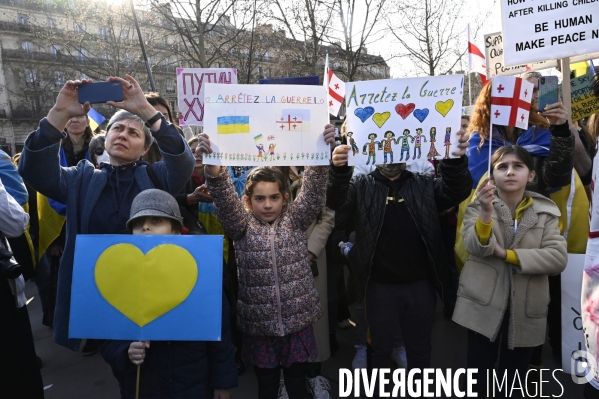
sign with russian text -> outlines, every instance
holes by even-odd
[[[457,149],[462,109],[464,75],[445,75],[432,77],[350,82],[346,84],[346,110],[348,143],[351,147],[348,165],[370,165],[392,163],[411,163],[425,160],[452,158],[451,153]]]
[[[204,114],[204,88],[206,83],[233,84],[237,84],[237,71],[233,68],[177,68],[177,90],[178,110],[182,113],[183,117],[179,122],[181,126],[203,126]]]
[[[529,63],[556,59],[592,53],[599,51],[599,15],[597,11],[597,2],[590,0],[501,0],[502,26],[505,64],[510,67]]]
[[[326,99],[326,92],[323,86],[295,85],[229,85],[207,84],[205,88],[205,116],[204,131],[209,135],[213,154],[204,154],[204,164],[215,165],[244,166],[256,165],[267,166],[283,166],[328,165],[330,157],[330,150],[322,135],[325,125],[329,123]]]
[[[592,89],[592,83],[593,75],[589,73],[576,78],[571,79],[571,98],[572,120],[575,121],[585,118],[595,113],[599,112],[599,100],[595,96]]]

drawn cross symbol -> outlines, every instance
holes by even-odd
[[[297,117],[292,118],[295,120],[293,121],[297,121]]]
[[[292,125],[294,129],[296,128],[296,124],[294,124]]]
[[[505,89],[501,84],[497,87],[497,91],[500,93]]]
[[[526,89],[524,95],[525,93],[525,97],[527,97],[528,93],[528,92]]]
[[[329,101],[329,106],[333,106],[333,102],[331,101]]]
[[[281,125],[280,128],[283,129],[284,129],[284,125]]]
[[[335,84],[335,89],[338,90],[339,88],[339,84]]]
[[[497,109],[496,112],[494,114],[496,118],[500,115],[500,113]]]
[[[521,121],[523,122],[525,118],[525,117],[522,113],[521,117]]]

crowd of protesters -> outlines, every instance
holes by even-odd
[[[468,330],[467,367],[508,372],[508,376],[540,368],[547,330],[554,357],[561,359],[560,273],[567,267],[567,253],[584,253],[589,227],[588,216],[592,166],[599,129],[598,116],[575,122],[561,101],[539,112],[533,99],[528,129],[490,125],[491,83],[482,88],[472,115],[462,117],[457,150],[443,160],[436,150],[417,162],[351,168],[348,164],[349,152],[358,148],[343,124],[336,137],[334,125],[323,126],[322,140],[331,147],[331,163],[327,166],[287,167],[226,167],[203,165],[203,155],[212,153],[209,131],[195,136],[189,128],[181,129],[169,104],[157,93],[145,94],[133,76],[108,78],[124,85],[124,101],[106,103],[118,109],[101,132],[92,132],[87,115],[91,105],[78,103],[78,88],[91,80],[69,81],[61,90],[52,109],[25,141],[23,152],[12,158],[0,152],[0,398],[44,398],[40,359],[36,356],[24,291],[25,280],[35,280],[44,312],[44,324],[52,327],[55,343],[90,356],[99,351],[118,380],[122,397],[229,398],[245,368],[251,365],[257,378],[257,398],[329,399],[330,382],[321,374],[322,363],[338,352],[336,329],[356,325],[354,369],[431,368],[431,341],[438,299],[446,316]],[[151,342],[72,339],[69,331],[75,240],[78,234],[224,234],[221,341],[215,342]],[[43,228],[51,218],[58,226],[51,235]],[[595,399],[599,394],[589,384],[584,395]],[[476,390],[484,396],[487,381],[480,380]],[[136,388],[138,366],[146,377]],[[533,73],[523,77],[536,84],[539,76]],[[564,215],[565,201],[570,201],[568,216]],[[599,98],[599,83],[594,82],[594,92]],[[488,177],[489,147],[493,150]]]

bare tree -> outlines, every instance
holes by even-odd
[[[254,7],[260,7],[263,0],[256,4],[258,0],[174,0],[167,3],[161,0],[146,0],[148,5],[159,17],[167,27],[179,37],[178,55],[182,59],[187,61],[189,66],[210,67],[216,62],[222,61],[236,46],[238,40],[252,25],[254,14]]]
[[[293,63],[294,71],[302,76],[307,75],[316,75],[322,73],[322,66],[318,65],[322,58],[323,43],[330,29],[330,24],[333,18],[333,2],[329,0],[297,0],[290,2],[282,0],[274,0],[268,11],[268,16],[278,23],[291,38],[286,44],[288,63]]]
[[[467,46],[463,44],[466,33],[467,19],[464,0],[422,0],[418,3],[407,0],[395,0],[392,5],[386,18],[387,26],[391,35],[400,46],[401,52],[395,56],[406,56],[411,62],[413,69],[408,69],[408,73],[425,73],[431,76],[448,73],[453,70],[467,51]],[[473,31],[476,35],[481,25],[478,21],[480,17],[471,18]]]
[[[339,57],[343,59],[345,65],[337,71],[346,77],[347,81],[352,81],[356,75],[366,72],[373,66],[386,66],[383,58],[379,57],[367,56],[367,48],[369,44],[382,39],[385,29],[380,23],[384,15],[387,0],[365,0],[356,2],[356,0],[333,0],[333,11],[336,15],[339,23],[341,27],[341,31],[334,31],[328,35],[328,40],[335,50]]]

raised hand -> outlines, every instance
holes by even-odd
[[[547,119],[551,125],[561,125],[565,123],[570,120],[570,115],[568,111],[564,105],[560,102],[555,103],[547,105],[541,114],[542,115],[547,118]]]
[[[458,144],[458,151],[456,151],[452,152],[452,155],[456,157],[460,157],[464,155],[469,146],[469,135],[464,131],[460,131],[462,132],[458,132],[459,139]]]
[[[480,204],[480,213],[479,217],[483,223],[490,223],[493,209],[492,202],[496,199],[494,192],[496,187],[492,184],[489,184],[490,179],[486,178],[481,184],[475,193]]]
[[[59,92],[55,104],[49,112],[47,117],[48,121],[52,125],[59,131],[63,131],[68,121],[73,117],[86,115],[91,107],[90,103],[80,104],[78,100],[78,88],[83,84],[92,83],[92,79],[85,79],[83,80],[68,81]]]
[[[142,89],[138,82],[130,75],[127,74],[125,79],[118,77],[109,77],[107,81],[121,82],[123,84],[124,98],[123,102],[108,101],[106,104],[117,108],[126,110],[140,117],[145,121],[153,117],[158,112],[148,102]]]
[[[337,167],[344,166],[348,164],[349,152],[352,146],[348,145],[340,145],[336,147],[335,146],[332,157],[333,165]]]
[[[335,129],[333,125],[329,124],[327,124],[324,129],[323,134],[324,139],[331,149],[334,149],[336,144],[335,141]]]

